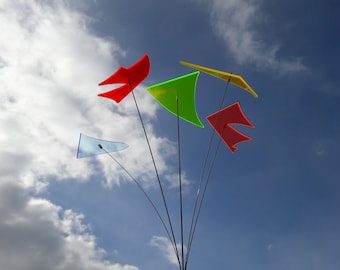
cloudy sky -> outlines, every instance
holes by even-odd
[[[178,269],[178,264],[163,227],[154,210],[129,176],[107,154],[93,158],[75,159],[80,132],[98,138],[128,143],[129,149],[112,154],[143,187],[164,217],[165,213],[153,166],[134,101],[130,94],[119,104],[96,95],[109,89],[97,85],[121,66],[130,66],[147,52],[151,62],[150,76],[134,91],[151,145],[169,209],[177,242],[180,248],[180,225],[178,175],[177,120],[157,103],[146,91],[146,87],[194,71],[178,63],[182,60],[242,75],[258,94],[258,99],[232,85],[228,87],[224,107],[238,101],[255,128],[239,127],[241,131],[254,139],[239,145],[239,150],[233,154],[223,145],[219,148],[211,175],[190,255],[188,269],[276,270],[297,269],[301,270],[338,269],[340,262],[340,141],[339,37],[340,29],[340,5],[335,1],[300,0],[274,1],[252,0],[177,0],[169,1],[95,0],[91,1],[33,0],[0,0],[0,128],[0,269],[9,270],[135,270]],[[202,129],[180,121],[181,147],[181,174],[183,185],[183,205],[185,249],[197,189],[212,129],[204,117],[218,110],[226,83],[201,72],[197,83],[196,94],[197,113],[206,127]]]

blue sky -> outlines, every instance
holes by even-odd
[[[293,269],[306,270],[322,269],[335,270],[340,263],[340,237],[339,128],[340,100],[338,59],[340,55],[339,42],[340,23],[338,17],[340,6],[336,1],[296,1],[225,0],[147,1],[115,0],[85,1],[71,4],[66,1],[19,1],[1,0],[0,5],[0,94],[1,156],[0,173],[0,268],[14,270],[26,269],[43,270],[56,269],[115,270],[178,269],[161,223],[141,192],[119,167],[107,155],[77,160],[76,155],[79,133],[108,140],[127,142],[129,148],[114,155],[143,186],[163,214],[162,202],[140,122],[131,95],[118,104],[96,95],[111,87],[98,87],[99,83],[121,66],[130,66],[146,52],[152,61],[150,75],[135,91],[164,187],[178,243],[180,239],[177,161],[177,119],[161,107],[146,91],[147,86],[192,72],[190,68],[180,65],[181,60],[242,75],[259,95],[258,100],[235,86],[229,85],[224,107],[238,101],[255,128],[239,127],[254,140],[239,144],[239,150],[232,154],[226,146],[220,147],[211,176],[191,252],[188,269],[279,270]],[[202,129],[180,121],[185,235],[187,237],[193,204],[211,129],[204,117],[218,110],[226,83],[201,72],[197,83],[196,94],[197,111],[206,128]]]

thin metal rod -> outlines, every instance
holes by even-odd
[[[207,152],[204,161],[202,171],[198,188],[196,195],[196,198],[194,206],[190,228],[189,236],[188,240],[186,257],[184,270],[186,270],[188,262],[194,235],[201,209],[201,205],[202,205],[205,192],[210,175],[211,170],[214,165],[214,162],[211,163],[209,171],[209,174],[206,180],[204,180],[204,176],[206,173],[206,169],[208,161],[208,157],[209,157],[215,132],[215,128],[213,128],[210,137]],[[222,108],[226,95],[228,87],[230,83],[230,78],[229,78],[225,87],[221,101],[219,107],[219,112]],[[203,195],[201,195],[201,189],[204,182],[206,182],[204,190]],[[219,117],[217,117],[215,121],[215,125],[218,123]],[[215,152],[214,159],[214,161],[217,153],[218,148],[218,146]],[[198,203],[200,205],[197,210]],[[218,145],[219,146],[220,142]]]
[[[178,260],[178,261],[180,265],[179,253],[177,248],[175,236],[170,216],[162,185],[160,179],[156,164],[150,144],[146,131],[145,127],[135,96],[133,91],[132,90],[132,94],[134,101],[143,129],[143,130],[145,137],[149,150],[152,160],[156,175],[158,183],[161,193],[163,201],[164,207],[165,208],[167,217],[171,232],[172,238],[175,248],[175,254]]]
[[[181,151],[180,132],[180,128],[179,109],[179,100],[177,96],[176,99],[176,104],[177,124],[177,131],[178,151],[178,169],[179,181],[180,201],[180,216],[181,236],[181,250],[182,260],[181,269],[184,269],[184,240],[183,221],[183,206],[182,187],[181,167]]]
[[[185,267],[184,269],[186,270],[189,258],[193,240],[197,225],[203,203],[207,188],[208,184],[210,180],[211,173],[214,166],[217,155],[221,141],[221,139],[219,139],[219,141],[213,157],[206,181],[204,187],[201,199],[199,203],[198,209],[194,224],[193,226],[192,235],[188,244],[188,249],[186,258]]]
[[[141,185],[131,174],[120,162],[116,159],[100,144],[98,144],[98,147],[103,150],[104,150],[107,155],[130,177],[142,192],[145,196],[148,201],[149,202],[156,213],[164,228],[167,234],[169,241],[170,241],[175,252],[176,254],[176,247],[175,249],[176,243],[173,242],[171,238],[170,233],[166,225],[157,208],[153,202],[150,197],[146,192]]]

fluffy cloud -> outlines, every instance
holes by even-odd
[[[306,67],[302,64],[300,59],[293,61],[278,58],[279,45],[268,44],[262,39],[262,35],[254,26],[259,18],[261,18],[261,13],[256,1],[241,0],[230,0],[226,1],[222,0],[213,0],[212,5],[211,18],[213,26],[217,33],[225,42],[228,49],[235,58],[240,64],[254,64],[260,68],[273,69],[284,73],[289,72],[302,71]]]
[[[88,179],[95,169],[91,159],[75,160],[75,154],[80,132],[99,138],[127,142],[131,147],[119,154],[123,163],[129,161],[129,170],[134,174],[140,173],[138,168],[143,168],[144,174],[140,177],[143,182],[155,178],[151,159],[139,157],[144,156],[149,157],[140,122],[132,99],[128,99],[117,105],[113,101],[97,97],[96,94],[108,90],[97,86],[98,82],[104,79],[118,67],[116,56],[124,56],[125,52],[113,41],[97,37],[87,29],[89,19],[81,14],[66,8],[64,1],[56,1],[49,5],[39,1],[2,1],[0,7],[0,30],[3,36],[0,42],[1,64],[0,80],[2,84],[1,93],[0,117],[1,129],[7,132],[0,136],[0,145],[6,155],[2,156],[1,171],[13,171],[8,168],[19,168],[20,179],[27,186],[42,188],[44,181],[36,181],[51,176],[60,179]],[[161,173],[166,170],[164,158],[173,151],[171,143],[165,139],[153,135],[153,127],[148,123],[155,115],[157,106],[148,95],[140,95],[141,89],[137,89],[136,94],[150,139]],[[106,176],[108,183],[119,183],[125,176],[104,158],[99,158],[100,167]]]
[[[7,182],[0,184],[0,233],[1,237],[0,248],[0,268],[17,270],[21,269],[30,270],[68,269],[95,270],[135,270],[139,268],[128,265],[113,264],[105,259],[105,251],[97,247],[95,238],[91,235],[87,226],[82,223],[83,216],[75,213],[70,210],[63,210],[45,199],[33,198],[28,196],[25,189],[12,183]]]
[[[97,98],[96,94],[105,90],[97,87],[98,82],[104,79],[119,66],[116,57],[124,57],[125,53],[113,40],[108,40],[95,36],[88,28],[89,18],[67,6],[65,1],[12,1],[1,0],[0,5],[0,29],[1,33],[0,48],[0,127],[2,131],[0,138],[1,155],[0,160],[0,268],[16,270],[23,269],[47,270],[52,269],[81,269],[136,270],[135,266],[113,264],[105,259],[105,251],[96,246],[96,240],[82,220],[82,216],[70,210],[65,210],[38,196],[36,192],[44,190],[51,179],[58,180],[67,179],[88,180],[90,176],[99,172],[105,175],[108,184],[119,184],[126,176],[109,162],[107,156],[98,158],[94,163],[90,159],[76,160],[75,155],[80,132],[100,138],[127,142],[131,147],[118,155],[119,161],[131,164],[127,169],[135,175],[143,168],[144,173],[140,178],[147,186],[155,183],[151,159],[139,157],[149,157],[140,123],[132,100],[124,101],[118,106],[109,100]],[[137,89],[136,94],[149,136],[157,160],[158,169],[171,179],[171,172],[166,172],[165,159],[174,149],[168,140],[153,135],[153,128],[149,121],[155,116],[157,105],[146,95],[137,94],[144,89]]]
[[[172,264],[176,265],[178,264],[178,260],[175,253],[174,248],[169,239],[165,237],[161,236],[153,236],[151,240],[150,241],[150,245],[155,247],[158,248],[165,258]],[[177,244],[177,249],[180,254],[181,254],[181,245],[179,244]]]

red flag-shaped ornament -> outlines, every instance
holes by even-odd
[[[235,145],[242,142],[247,141],[253,139],[238,131],[231,126],[233,124],[237,124],[247,126],[254,128],[254,126],[247,118],[241,109],[239,102],[237,102],[219,111],[208,116],[207,119],[208,121],[232,152],[234,152],[238,149]]]
[[[100,96],[115,100],[118,103],[123,99],[149,75],[150,69],[150,62],[149,58],[147,54],[146,54],[134,64],[127,68],[121,67],[113,74],[108,78],[99,84],[99,86],[110,84],[116,84],[120,83],[124,85],[117,88],[104,93],[98,94]]]

